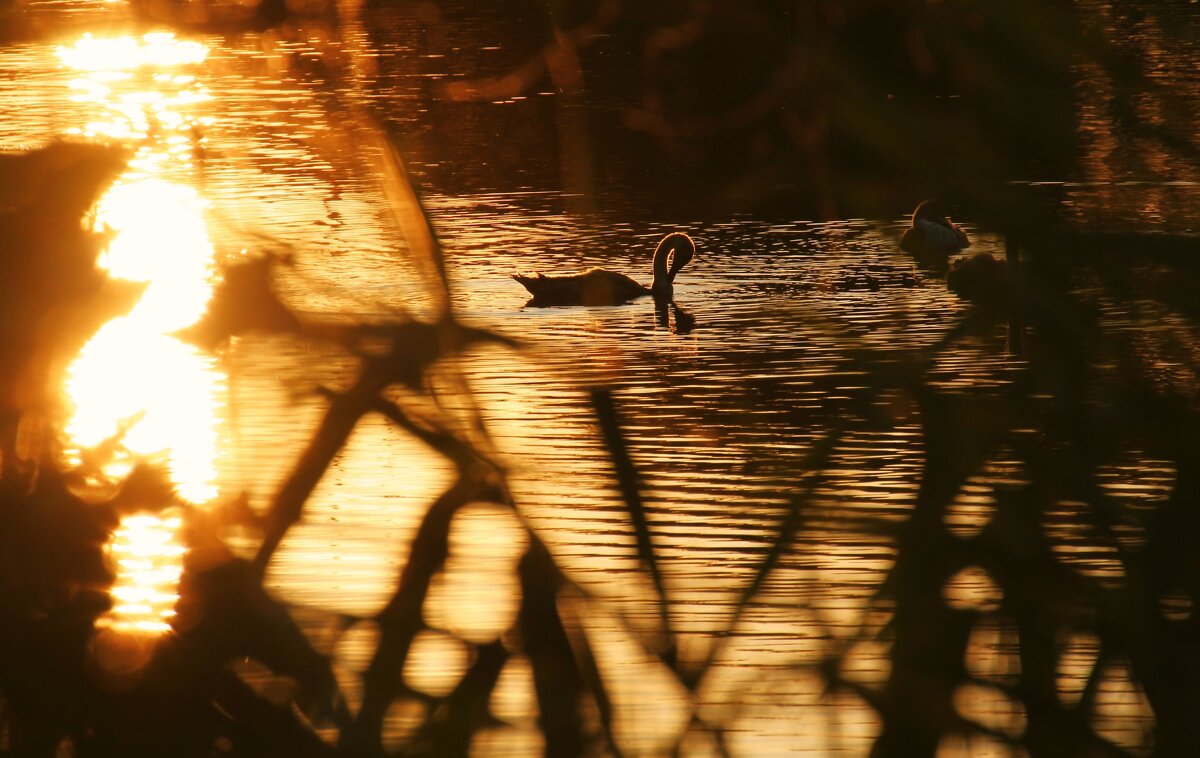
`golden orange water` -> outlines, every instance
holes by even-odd
[[[107,442],[105,457],[89,456],[107,480],[118,482],[139,461],[165,467],[181,500],[197,506],[216,498],[218,432],[224,380],[212,357],[172,336],[204,315],[211,292],[215,255],[204,221],[204,202],[195,190],[169,177],[188,177],[196,133],[210,121],[195,108],[209,97],[191,69],[205,59],[208,48],[197,42],[180,40],[166,33],[106,38],[89,35],[57,50],[75,100],[93,105],[95,118],[74,131],[83,136],[120,140],[137,148],[128,171],[102,198],[96,212],[96,227],[114,234],[99,263],[111,278],[146,284],[144,293],[129,313],[102,326],[68,368],[65,390],[72,410],[65,427],[69,459],[82,462],[85,452]],[[101,625],[117,631],[158,634],[168,629],[176,604],[182,567],[181,516],[141,513],[124,518],[109,547],[117,577],[112,591],[113,609]]]

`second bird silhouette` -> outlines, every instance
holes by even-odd
[[[911,225],[903,234],[900,245],[902,250],[915,254],[951,254],[970,246],[970,242],[966,234],[947,217],[940,203],[935,200],[926,200],[918,205],[913,213]]]

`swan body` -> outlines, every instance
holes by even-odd
[[[695,255],[696,247],[689,235],[677,232],[666,235],[659,243],[654,252],[652,264],[653,278],[649,287],[623,274],[597,267],[578,274],[555,276],[538,272],[531,274],[513,274],[512,278],[524,286],[533,297],[530,304],[537,306],[568,305],[618,305],[646,295],[651,295],[657,300],[666,302],[673,300],[673,282],[676,275]]]
[[[934,200],[926,200],[917,206],[913,214],[911,226],[905,230],[900,243],[901,249],[907,252],[917,254],[923,253],[946,254],[955,253],[971,244],[965,233],[950,221],[943,211],[940,203]]]

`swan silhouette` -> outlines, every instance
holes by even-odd
[[[904,232],[900,244],[902,250],[915,254],[951,254],[970,246],[970,241],[962,230],[951,222],[945,214],[941,204],[935,200],[926,200],[918,205],[913,213],[911,226]]]
[[[533,297],[529,304],[536,306],[575,305],[613,305],[622,304],[646,295],[652,295],[659,303],[673,300],[673,282],[676,275],[696,254],[696,245],[687,234],[676,232],[667,235],[660,241],[654,252],[652,265],[653,281],[648,287],[621,273],[597,268],[573,275],[552,276],[537,272],[530,274],[513,274],[512,278],[524,286]]]

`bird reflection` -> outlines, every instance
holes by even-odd
[[[696,319],[692,314],[677,304],[674,300],[668,301],[656,297],[655,305],[656,309],[656,317],[658,325],[666,328],[670,328],[673,333],[680,334],[686,334],[696,327]],[[674,315],[674,323],[672,327],[670,316],[672,311]]]
[[[680,270],[695,256],[696,246],[692,239],[684,233],[675,232],[665,236],[656,247],[652,261],[653,281],[648,287],[623,274],[599,268],[594,268],[578,274],[555,276],[537,272],[533,274],[513,274],[512,278],[524,286],[533,296],[528,305],[537,307],[582,305],[593,306],[623,304],[646,295],[652,295],[657,302],[668,303],[673,301],[673,281]]]
[[[1003,303],[1008,299],[1011,288],[1010,272],[1006,261],[997,259],[989,253],[979,253],[972,257],[955,261],[947,274],[947,288],[962,298],[982,307],[994,307]]]

